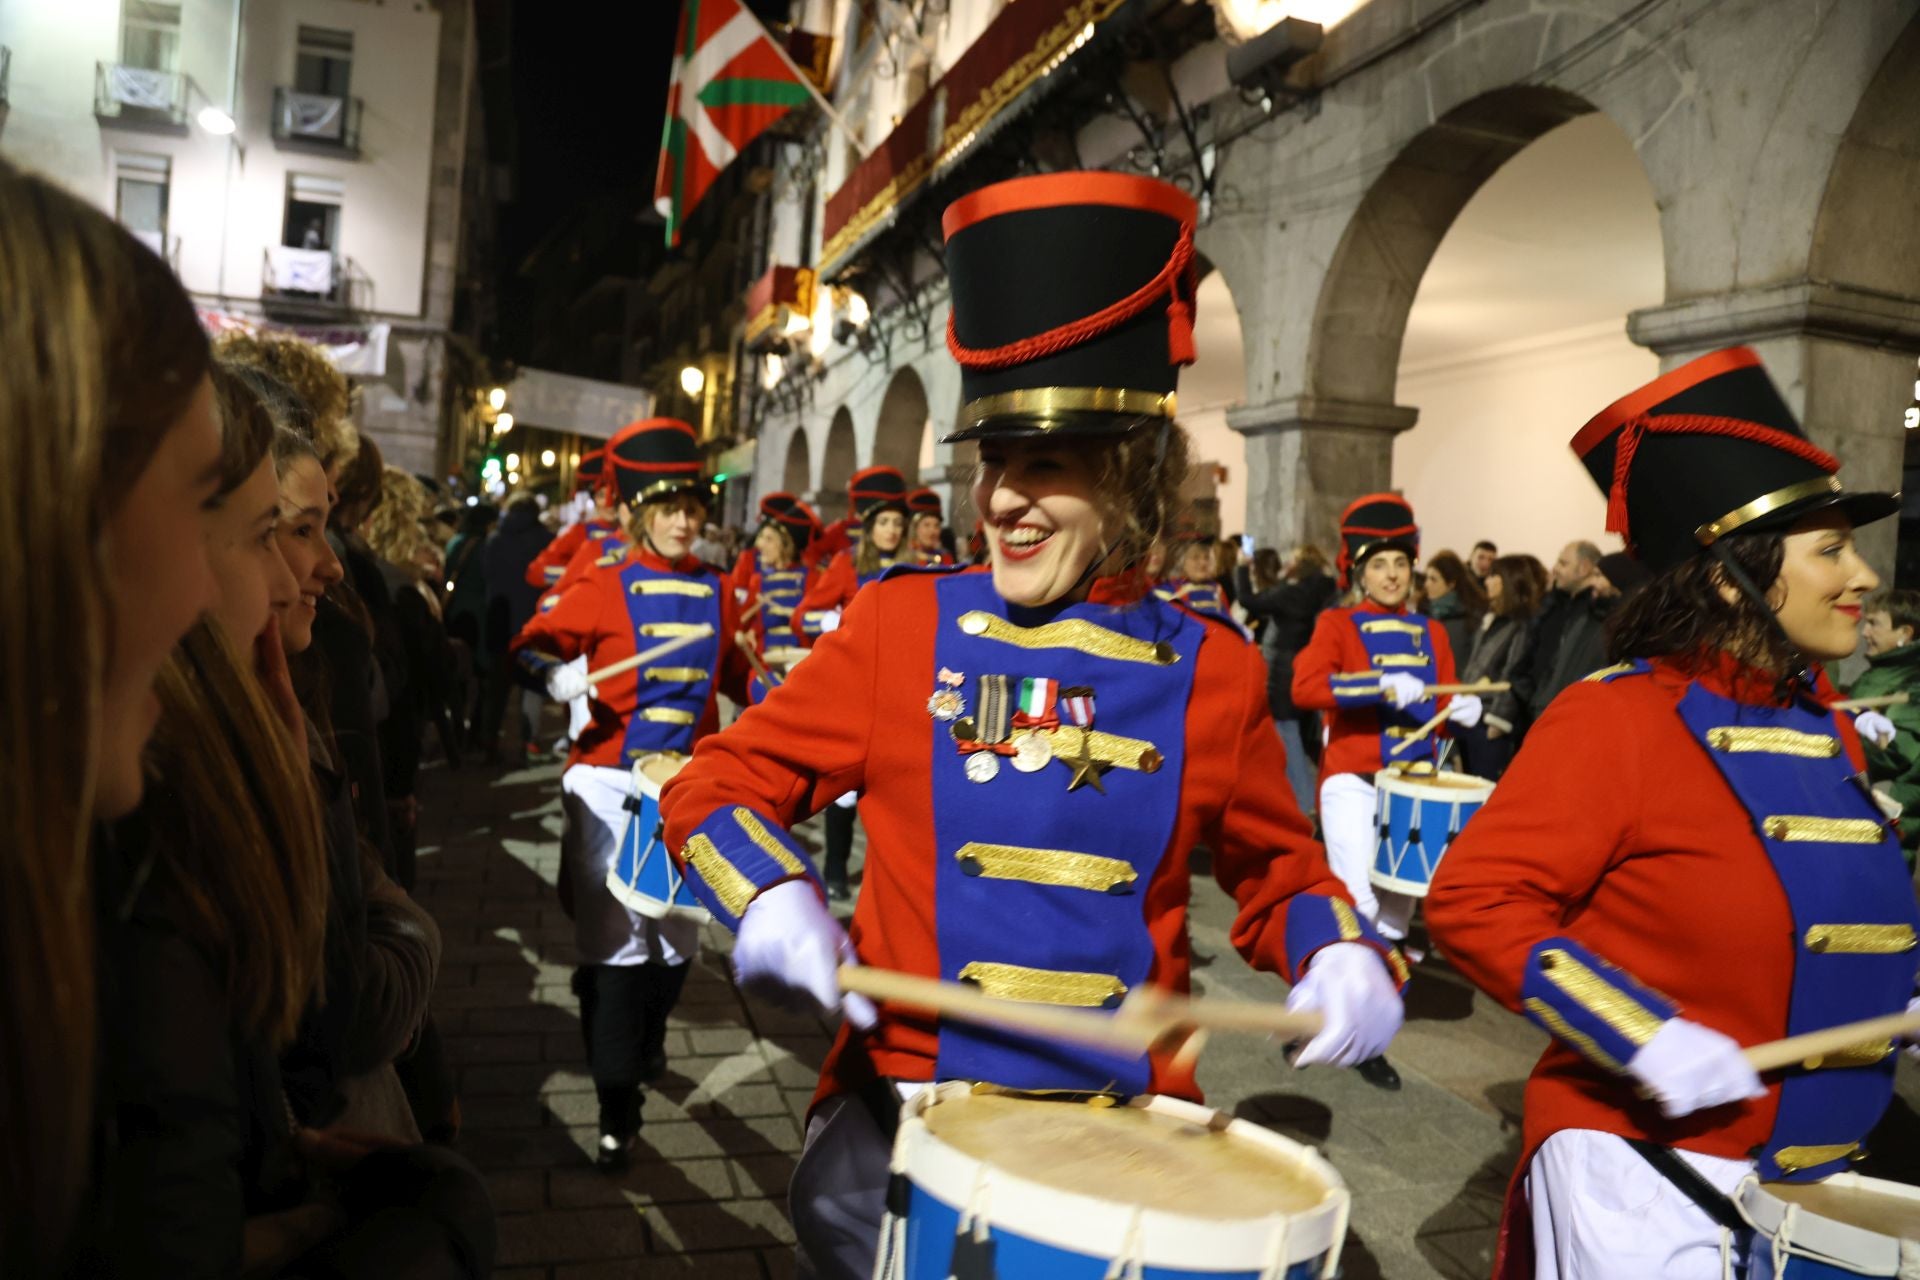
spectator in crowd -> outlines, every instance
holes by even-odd
[[[498,527],[488,539],[483,552],[488,594],[483,638],[487,656],[487,672],[479,741],[486,763],[497,761],[502,720],[510,700],[515,708],[515,756],[520,764],[536,750],[535,731],[542,699],[537,691],[516,687],[507,655],[510,641],[534,614],[541,591],[525,581],[528,568],[555,536],[542,522],[538,499],[523,491],[508,500]]]
[[[1475,578],[1484,584],[1498,555],[1498,549],[1492,541],[1482,540],[1475,543],[1470,553],[1468,564]]]
[[[1497,558],[1486,575],[1485,588],[1488,610],[1472,639],[1468,658],[1460,674],[1461,682],[1510,682],[1526,655],[1545,580],[1545,569],[1531,556],[1515,555]],[[1460,740],[1466,771],[1482,778],[1497,781],[1510,761],[1527,711],[1515,690],[1486,695],[1486,711],[1480,726],[1454,731]]]
[[[483,633],[489,587],[482,550],[499,514],[491,504],[479,503],[461,509],[459,530],[448,543],[445,552],[445,633],[462,650],[460,668],[467,677],[455,695],[456,728],[462,730],[462,743],[468,749],[479,748],[484,690],[489,666]]]
[[[1526,659],[1515,672],[1516,691],[1524,701],[1527,723],[1537,720],[1560,690],[1605,665],[1604,621],[1616,603],[1618,594],[1600,568],[1601,552],[1592,542],[1574,541],[1564,547],[1551,571],[1553,587],[1543,609]]]
[[[126,891],[88,852],[94,824],[124,817],[141,803],[146,782],[141,759],[154,722],[145,709],[168,654],[214,596],[200,513],[219,483],[220,438],[208,378],[209,350],[190,301],[163,262],[93,206],[0,162],[0,475],[0,576],[12,601],[0,630],[0,755],[8,849],[0,862],[0,1144],[0,1276],[49,1275],[70,1257],[77,1211],[100,1207],[85,1197],[89,1156],[107,1136],[96,1124],[93,1082],[110,1065],[96,1049],[102,1008],[97,989],[95,905]]]
[[[1323,551],[1310,543],[1297,546],[1273,582],[1244,566],[1237,572],[1239,599],[1250,621],[1260,624],[1259,644],[1268,668],[1268,705],[1286,752],[1288,780],[1303,814],[1311,815],[1318,809],[1317,753],[1308,747],[1318,742],[1318,718],[1314,712],[1296,706],[1291,695],[1295,654],[1311,639],[1318,614],[1333,603],[1338,588]],[[1270,548],[1255,553],[1253,570],[1259,570],[1263,557],[1278,558]]]
[[[1885,724],[1877,724],[1862,713],[1856,720],[1866,751],[1869,779],[1876,789],[1902,805],[1904,810],[1900,823],[1902,846],[1911,865],[1920,846],[1920,590],[1885,589],[1868,596],[1863,604],[1862,631],[1868,668],[1855,682],[1848,696],[1856,698],[1878,698],[1906,693],[1910,702],[1874,709]]]
[[[1425,601],[1424,612],[1444,626],[1454,654],[1467,654],[1487,612],[1487,596],[1481,582],[1471,574],[1455,552],[1442,550],[1431,556],[1422,575]]]

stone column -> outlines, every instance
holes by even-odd
[[[1393,436],[1414,426],[1419,411],[1411,407],[1301,396],[1228,411],[1228,426],[1245,436],[1248,478],[1247,529],[1259,544],[1282,550],[1303,541],[1317,544],[1331,557],[1336,554],[1339,515],[1355,497],[1390,488]]]
[[[1920,299],[1803,280],[1728,292],[1633,312],[1628,335],[1660,356],[1669,369],[1707,351],[1743,343],[1756,349],[1812,440],[1841,458],[1843,480],[1851,489],[1900,489],[1907,442],[1903,413],[1915,400],[1916,353],[1920,353]],[[1861,551],[1888,584],[1893,582],[1898,521],[1891,518],[1862,530]]]

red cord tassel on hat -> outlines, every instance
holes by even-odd
[[[1646,434],[1686,434],[1723,436],[1750,441],[1785,452],[1832,474],[1838,473],[1839,461],[1834,455],[1801,437],[1746,420],[1701,414],[1671,414],[1652,416],[1641,414],[1623,424],[1616,447],[1612,479],[1608,494],[1606,531],[1621,534],[1629,552],[1634,553],[1634,541],[1629,530],[1628,481],[1637,452]]]

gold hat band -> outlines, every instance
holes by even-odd
[[[1106,413],[1131,416],[1173,418],[1176,411],[1176,395],[1172,392],[1163,393],[1124,388],[1090,387],[1042,387],[1023,388],[977,398],[964,407],[959,418],[964,429],[992,418],[1015,416],[1037,420],[1036,424],[1048,429],[1063,415],[1079,413]]]
[[[1825,475],[1796,483],[1762,496],[1713,521],[1700,525],[1694,532],[1695,539],[1703,546],[1710,545],[1718,539],[1772,512],[1809,497],[1842,492],[1842,484],[1836,475]]]

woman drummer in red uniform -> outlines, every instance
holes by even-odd
[[[1153,595],[1143,561],[1169,525],[1186,471],[1187,437],[1172,419],[1177,366],[1191,360],[1193,200],[1166,183],[1114,173],[1063,173],[1001,183],[959,200],[945,216],[954,310],[949,344],[962,366],[963,410],[954,437],[980,443],[973,498],[986,523],[992,571],[901,570],[861,594],[780,692],[703,746],[663,796],[667,841],[718,920],[736,929],[735,970],[750,990],[833,1008],[842,1003],[834,972],[843,959],[977,985],[994,997],[1110,1009],[1132,988],[1187,989],[1189,852],[1203,843],[1240,910],[1231,937],[1251,963],[1298,981],[1291,1003],[1324,1011],[1328,1023],[1298,1060],[1345,1064],[1378,1054],[1401,1022],[1395,953],[1352,909],[1289,794],[1259,653],[1231,630]],[[927,1081],[970,1078],[1020,1090],[1196,1096],[1191,1070],[1159,1055],[1123,1056],[927,1017],[847,999],[849,1017],[827,1061],[790,1199],[804,1258],[824,1277],[870,1276],[887,1184],[890,1104]],[[788,828],[848,789],[859,789],[870,839],[866,879],[848,936],[834,920]]]
[[[587,516],[561,532],[530,563],[525,574],[528,584],[537,587],[554,587],[560,583],[568,567],[584,547],[598,548],[609,538],[616,538],[621,530],[613,512],[606,465],[607,451],[604,447],[583,455],[575,469],[575,487],[589,494],[592,506]]]
[[[1375,773],[1394,764],[1435,763],[1438,751],[1437,734],[1409,743],[1422,726],[1445,707],[1451,722],[1477,724],[1482,704],[1472,694],[1436,699],[1426,692],[1428,684],[1453,682],[1456,669],[1446,634],[1440,623],[1412,612],[1407,604],[1420,535],[1410,505],[1397,494],[1383,493],[1357,498],[1342,515],[1338,564],[1342,588],[1358,585],[1360,603],[1321,612],[1308,645],[1296,655],[1291,693],[1295,705],[1326,714],[1326,741],[1321,760],[1318,813],[1329,861],[1363,915],[1396,943],[1406,936],[1415,899],[1375,888],[1369,879],[1378,841]],[[1361,1064],[1360,1075],[1380,1088],[1399,1089],[1399,1073],[1383,1058]]]
[[[763,655],[770,644],[777,646],[791,643],[793,620],[813,576],[802,558],[814,537],[820,532],[819,521],[812,508],[792,493],[776,492],[764,496],[760,503],[761,521],[751,546],[742,551],[729,577],[736,603],[745,611],[755,611],[753,627],[758,652]]]
[[[1822,705],[1818,665],[1853,652],[1861,600],[1878,582],[1853,545],[1853,528],[1896,511],[1897,495],[1843,492],[1834,458],[1808,441],[1752,351],[1738,347],[1699,358],[1613,404],[1586,425],[1572,445],[1608,498],[1608,526],[1656,576],[1615,613],[1608,641],[1617,664],[1564,691],[1531,730],[1513,766],[1440,864],[1426,908],[1436,944],[1474,982],[1553,1036],[1526,1089],[1525,1149],[1501,1232],[1501,1276],[1717,1278],[1743,1233],[1724,1196],[1745,1177],[1814,1181],[1845,1168],[1891,1098],[1896,1051],[1883,1039],[1757,1077],[1741,1047],[1903,1010],[1914,993],[1920,910],[1895,836],[1861,781],[1862,750],[1851,719]]]
[[[528,622],[511,647],[517,663],[558,701],[586,697],[591,715],[576,737],[563,779],[562,870],[581,962],[574,979],[589,1063],[599,1101],[599,1165],[616,1168],[626,1164],[640,1125],[641,1085],[663,1072],[666,1019],[676,1003],[697,945],[698,925],[684,915],[655,919],[633,911],[606,884],[628,821],[633,766],[648,755],[691,752],[694,742],[718,729],[716,691],[744,696],[745,657],[729,640],[739,613],[723,578],[691,555],[690,546],[705,520],[710,492],[693,428],[673,419],[652,419],[625,427],[606,447],[627,544],[593,563]],[[588,686],[587,674],[676,638],[693,639],[668,657]]]
[[[912,563],[928,566],[941,566],[953,564],[955,559],[947,551],[941,537],[944,527],[943,504],[934,489],[923,487],[908,492],[907,499],[909,522],[907,540]]]

